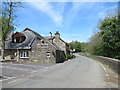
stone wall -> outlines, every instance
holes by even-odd
[[[15,60],[21,62],[25,61],[28,62],[44,63],[57,63],[65,61],[65,55],[64,51],[59,50],[55,50],[57,49],[48,41],[44,40],[44,42],[43,44],[40,40],[36,45],[32,46],[32,48],[27,50],[28,49],[21,50],[23,49],[17,50],[5,50],[5,59],[8,60],[14,59]],[[21,58],[20,56],[20,52],[24,52],[27,51],[29,55],[27,58]]]
[[[30,54],[30,60],[32,61],[36,61],[42,63],[56,63],[56,52],[54,51],[56,51],[52,45],[44,40],[44,43],[41,42],[41,41],[34,46],[32,48]],[[48,53],[49,55],[50,56],[47,55]]]
[[[65,52],[66,55],[67,53],[67,49],[66,51],[67,48],[66,43],[65,43],[58,38],[60,37],[55,37],[53,41],[54,42]]]

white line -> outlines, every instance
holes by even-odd
[[[108,76],[108,75],[109,74],[105,75]]]
[[[8,80],[15,78],[17,77],[8,77],[8,79],[6,79],[0,80],[0,82],[2,82]]]
[[[103,68],[106,72],[106,68],[101,64],[100,64]]]
[[[38,71],[33,71],[34,73]]]
[[[7,83],[12,83],[17,81],[18,80],[14,80],[10,82]]]

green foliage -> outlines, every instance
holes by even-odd
[[[96,33],[98,34],[94,34],[90,39],[90,40],[89,44],[88,42],[85,48],[85,51],[91,54],[97,55],[101,55],[102,53],[102,40],[99,36],[99,33]]]
[[[2,31],[0,31],[0,40],[2,36]]]
[[[1,19],[0,17],[1,21],[2,24],[0,24],[2,28],[2,36],[3,40],[5,40],[7,36],[7,34],[8,34],[16,28],[14,28],[15,24],[14,26],[13,22],[16,16],[15,13],[15,11],[18,9],[16,8],[21,6],[21,3],[19,2],[2,2],[2,8]]]
[[[81,52],[82,48],[81,43],[77,41],[73,41],[69,43],[70,49],[73,49],[71,50],[75,49],[75,52]]]
[[[15,26],[13,23],[15,16],[16,18],[15,11],[18,9],[16,8],[21,6],[21,4],[22,3],[18,2],[7,1],[5,2],[0,3],[1,6],[2,4],[2,8],[0,10],[0,28],[1,26],[0,30],[3,31],[0,33],[2,33],[1,37],[2,41],[2,45],[0,46],[2,46],[1,59],[4,59],[4,53],[5,41],[7,37],[8,34],[16,28],[14,28]]]
[[[66,59],[72,59],[73,57],[73,56],[68,54],[67,56],[66,54]]]
[[[120,31],[119,18],[116,16],[111,16],[107,17],[99,23],[98,29],[100,29],[100,31],[92,36],[90,39],[90,41],[86,46],[84,50],[87,52],[89,52],[91,54],[105,56],[113,58],[120,59]]]
[[[118,22],[118,17],[116,16],[110,16],[112,17],[107,17],[102,21],[101,22],[101,23],[98,28],[101,30],[100,33],[100,37],[102,37],[103,43],[104,47],[103,45],[103,50],[105,54],[103,55],[105,56],[112,57],[116,58],[114,57],[119,57],[120,55],[120,25],[118,24],[119,20]]]

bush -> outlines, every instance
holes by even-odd
[[[120,60],[120,56],[116,56],[113,58],[118,59]]]
[[[68,54],[67,56],[66,54],[66,59],[72,59],[73,57],[73,56]]]

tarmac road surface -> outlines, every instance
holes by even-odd
[[[118,88],[118,75],[98,62],[95,61],[89,58],[82,56],[78,55],[80,54],[75,54],[76,56],[76,58],[71,60],[66,61],[63,63],[61,63],[53,65],[46,66],[32,65],[26,66],[28,65],[22,65],[25,67],[19,66],[21,65],[16,65],[17,70],[13,68],[13,65],[5,66],[3,67],[4,73],[4,75],[8,75],[9,77],[11,74],[11,79],[5,80],[3,79],[2,83],[2,87],[5,88]],[[8,72],[8,68],[11,67],[14,69],[12,70],[16,70],[17,74],[16,75],[14,71]],[[7,69],[6,69],[5,67],[7,67]],[[7,72],[5,71],[7,70]],[[13,78],[14,77],[16,78]]]

